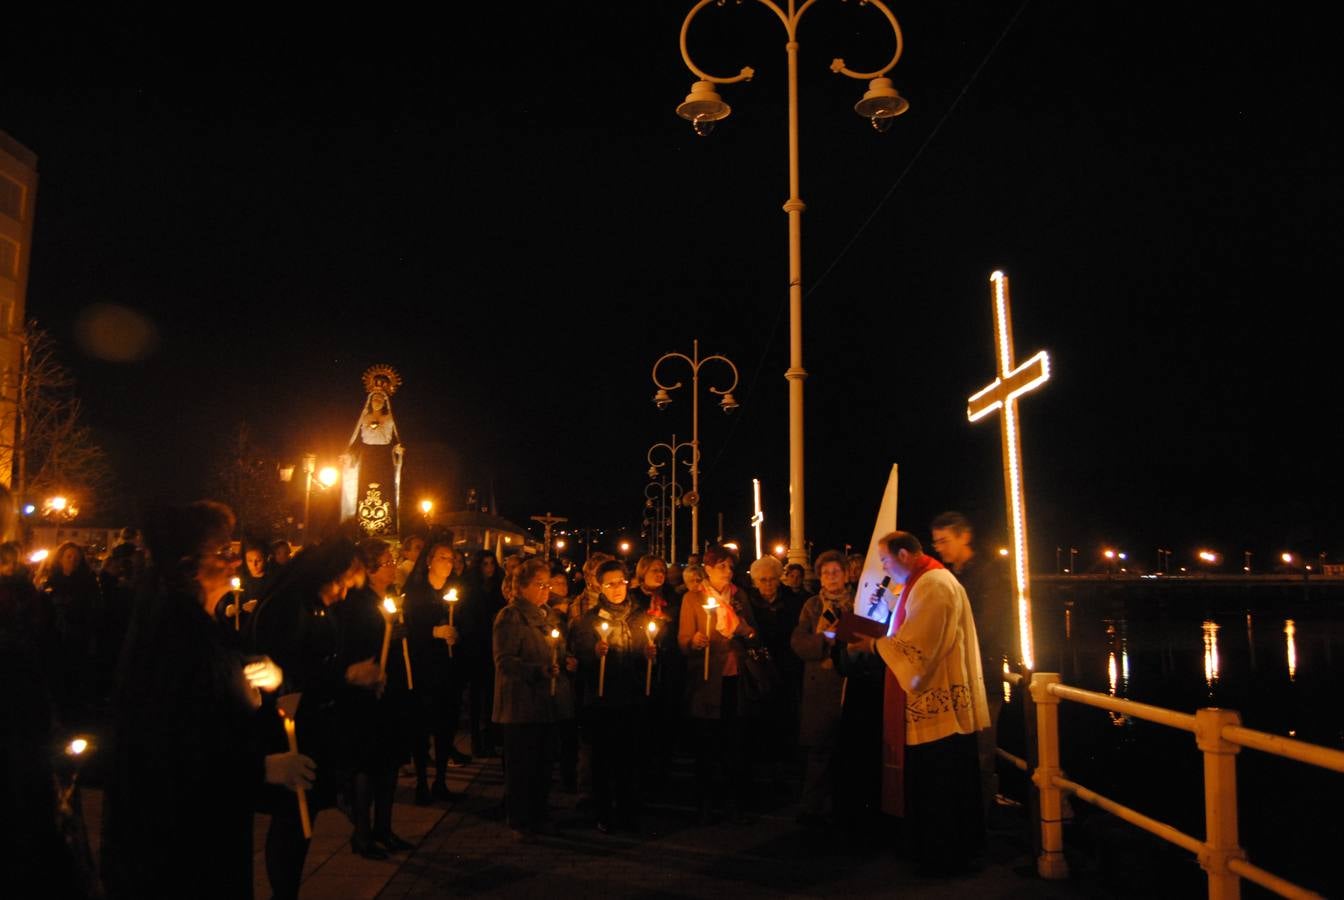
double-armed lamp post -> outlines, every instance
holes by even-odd
[[[717,354],[701,358],[698,349],[698,340],[694,340],[692,356],[677,352],[666,353],[655,361],[652,371],[652,377],[657,389],[653,399],[658,409],[664,409],[672,403],[670,392],[683,387],[680,381],[670,384],[665,383],[659,379],[659,366],[671,360],[682,360],[692,368],[692,452],[690,468],[692,479],[691,493],[682,496],[682,502],[691,508],[691,544],[693,553],[701,552],[698,527],[700,498],[699,491],[699,461],[701,454],[698,438],[699,374],[702,366],[713,361],[720,361],[731,371],[732,381],[726,389],[708,387],[710,393],[720,395],[719,405],[725,413],[735,410],[739,405],[733,396],[739,380],[738,368],[727,357]],[[649,463],[654,466],[652,458]]]
[[[807,565],[804,520],[803,382],[807,374],[803,366],[802,341],[802,305],[803,295],[801,239],[801,217],[805,206],[800,198],[797,58],[798,54],[797,30],[800,19],[818,0],[788,0],[783,6],[771,0],[756,0],[773,12],[785,28],[787,40],[789,197],[784,206],[789,222],[790,365],[785,375],[789,385],[790,477],[790,532],[789,561]],[[878,132],[886,131],[894,119],[905,112],[909,105],[885,76],[899,62],[903,49],[903,38],[897,18],[881,0],[867,0],[860,6],[870,6],[884,14],[896,38],[893,56],[885,66],[869,73],[850,70],[841,58],[833,59],[831,72],[870,82],[867,91],[855,106],[855,113],[868,120]],[[705,72],[693,62],[687,47],[687,36],[691,21],[703,8],[722,0],[699,0],[687,14],[680,32],[680,50],[686,66],[697,78],[684,102],[677,109],[677,114],[692,123],[696,133],[705,136],[732,111],[716,91],[716,85],[731,84],[752,79],[755,70],[745,66],[736,76],[718,77]]]

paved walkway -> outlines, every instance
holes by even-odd
[[[640,834],[597,832],[589,817],[576,809],[576,796],[558,790],[551,796],[560,832],[555,836],[516,841],[501,819],[502,769],[496,758],[449,770],[449,787],[460,799],[423,808],[413,805],[414,779],[404,775],[399,782],[393,829],[418,847],[384,861],[368,861],[349,850],[350,822],[337,810],[325,810],[316,821],[301,894],[302,900],[432,897],[526,898],[595,896],[649,898],[853,898],[901,895],[924,898],[1055,898],[1104,896],[1093,887],[1077,881],[1047,883],[1036,877],[1024,827],[991,834],[988,866],[979,874],[943,880],[920,878],[911,865],[884,849],[863,851],[833,845],[803,831],[794,822],[797,806],[788,796],[774,796],[750,824],[695,826],[688,761],[683,760],[668,801],[648,807]],[[256,898],[269,898],[262,850],[269,817],[256,817]],[[96,851],[100,813],[99,792],[84,791],[85,816]]]

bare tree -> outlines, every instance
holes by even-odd
[[[0,434],[13,435],[13,443],[0,445],[0,469],[10,470],[15,504],[56,495],[70,497],[85,515],[97,509],[100,499],[105,499],[111,490],[112,474],[107,456],[95,440],[91,429],[82,422],[82,405],[75,393],[75,379],[58,358],[55,341],[33,321],[15,337],[19,344],[19,368],[14,378],[7,371]]]
[[[213,467],[211,483],[211,495],[233,507],[241,534],[265,537],[285,533],[285,516],[290,515],[283,485],[279,479],[276,458],[253,439],[250,426],[242,421],[235,429],[231,440],[223,445]]]

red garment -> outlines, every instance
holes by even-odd
[[[883,747],[881,811],[892,816],[904,816],[904,773],[906,725],[905,720],[906,695],[891,668],[886,668],[884,676]],[[895,634],[905,621],[906,601],[915,584],[929,570],[945,568],[930,555],[922,555],[906,579],[895,610],[895,622],[891,633]]]

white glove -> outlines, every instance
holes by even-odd
[[[264,758],[265,768],[265,779],[267,783],[283,786],[295,791],[310,788],[315,778],[315,763],[311,758],[299,753],[287,752],[270,754]]]

